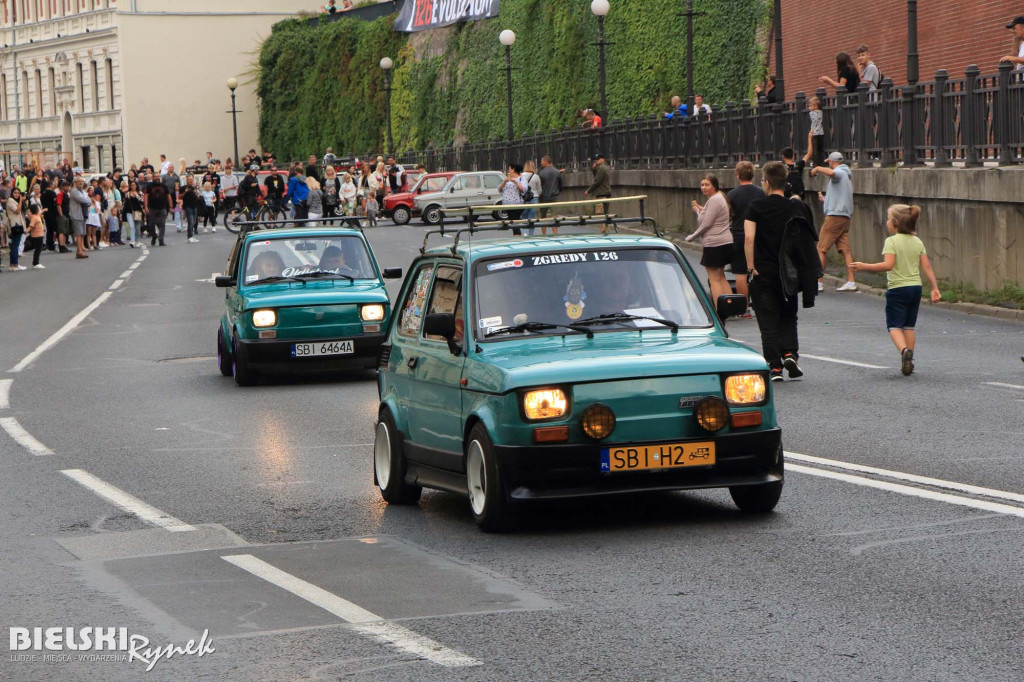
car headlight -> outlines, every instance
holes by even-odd
[[[585,408],[581,416],[581,427],[585,434],[589,437],[596,440],[601,440],[609,436],[615,428],[616,420],[614,413],[611,408],[603,404],[595,403]]]
[[[263,309],[253,311],[253,326],[259,328],[272,326],[276,324],[276,311],[269,309]]]
[[[361,306],[360,315],[363,321],[380,321],[384,319],[385,310],[383,304],[369,304]]]
[[[764,401],[766,394],[766,386],[764,377],[760,374],[741,374],[726,377],[724,395],[729,404],[739,405],[760,403]]]
[[[729,409],[725,402],[720,398],[713,396],[709,396],[698,403],[695,410],[695,415],[700,426],[708,432],[715,432],[725,428],[729,420]]]
[[[568,408],[568,400],[564,392],[557,388],[528,391],[523,396],[523,408],[526,418],[530,420],[539,420],[557,418],[565,415]]]

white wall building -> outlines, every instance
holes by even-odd
[[[162,152],[174,161],[185,156],[189,163],[211,151],[219,158],[234,156],[230,94],[226,79],[237,77],[238,143],[241,154],[257,145],[258,105],[252,72],[261,45],[274,23],[317,5],[301,0],[0,0],[0,159],[8,166],[22,159],[53,163],[63,157],[79,161],[85,169],[105,172],[117,165],[127,166],[147,155],[154,163]]]

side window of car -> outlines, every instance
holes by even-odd
[[[233,278],[237,278],[237,274],[238,257],[241,250],[240,248],[241,240],[236,240],[236,241],[229,255],[225,270],[225,274]]]
[[[501,176],[493,174],[489,174],[484,177],[484,185],[486,189],[497,189],[502,181]]]
[[[466,177],[461,177],[456,179],[452,187],[452,191],[461,191],[465,189],[466,185]]]
[[[415,279],[410,287],[400,308],[400,314],[398,324],[398,334],[405,337],[414,338],[418,335],[422,320],[423,313],[434,265],[430,263],[423,266],[416,275]]]
[[[440,265],[437,269],[427,309],[428,314],[440,313],[455,314],[460,298],[462,274],[462,269],[456,266],[448,265]],[[432,335],[425,335],[424,338],[436,341],[445,341],[443,337]]]

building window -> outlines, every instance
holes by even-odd
[[[108,108],[112,110],[116,108],[114,102],[114,86],[113,63],[111,58],[107,58],[105,62],[106,68],[106,76],[108,95]]]
[[[36,69],[35,74],[35,93],[37,117],[41,118],[44,117],[42,91],[42,81],[41,70]]]
[[[87,171],[91,168],[90,153],[90,148],[87,144],[82,147],[82,166],[83,170]]]
[[[91,91],[92,97],[92,111],[94,112],[100,110],[99,97],[98,66],[96,61],[91,61],[90,66]]]
[[[22,86],[20,96],[22,103],[22,117],[26,119],[31,117],[31,110],[29,96],[29,87],[28,72],[23,70],[22,77]]]
[[[55,90],[56,86],[55,70],[52,66],[48,70],[49,101],[51,116],[57,116],[56,94]]]
[[[9,117],[9,113],[7,101],[7,81],[6,74],[0,74],[0,120],[6,121]]]
[[[78,102],[79,106],[78,109],[79,113],[84,113],[85,100],[84,99],[84,84],[83,67],[81,63],[76,63],[76,77],[77,81],[76,83],[78,94]]]

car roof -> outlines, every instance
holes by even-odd
[[[358,229],[338,227],[330,227],[326,228],[318,227],[302,227],[298,228],[287,228],[252,230],[243,236],[249,240],[263,240],[283,238],[306,237],[345,236],[353,235],[363,237],[362,232]]]
[[[657,237],[641,235],[561,235],[557,237],[482,239],[471,239],[469,234],[463,232],[455,249],[458,255],[470,262],[492,257],[512,257],[522,255],[567,251],[578,249],[637,247],[674,248],[672,242]],[[432,247],[425,252],[425,256],[452,255],[452,246]]]

